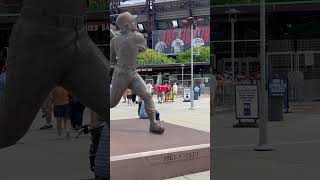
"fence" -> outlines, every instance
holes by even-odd
[[[315,51],[306,50],[293,52],[295,51],[279,52],[267,52],[267,62],[269,62],[270,69],[269,70],[270,74],[269,78],[284,78],[289,80],[289,99],[292,101],[309,101],[314,100],[320,98],[320,62],[320,51]]]

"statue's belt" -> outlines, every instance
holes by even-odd
[[[136,72],[136,66],[121,64],[117,64],[116,67],[117,71],[131,71]]]
[[[22,8],[21,13],[21,17],[26,18],[45,25],[60,27],[73,28],[71,29],[77,28],[81,28],[85,26],[86,20],[85,15],[81,15],[63,14],[54,13],[49,11],[45,8],[39,8],[29,7],[27,6]]]

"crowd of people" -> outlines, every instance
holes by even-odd
[[[223,97],[225,93],[225,87],[228,83],[232,85],[237,84],[257,84],[259,81],[260,77],[260,73],[258,72],[252,72],[248,73],[242,72],[243,73],[235,72],[235,77],[233,82],[232,77],[232,73],[227,71],[225,71],[221,73],[217,73],[214,77],[213,75],[213,92],[215,96],[215,98],[214,98],[216,106],[220,106],[223,105]]]
[[[177,97],[178,95],[178,91],[179,87],[178,87],[177,83],[175,83],[172,85],[165,84],[155,85],[155,86],[150,83],[146,84],[148,92],[152,95],[157,95],[158,103],[161,104],[165,102],[173,102],[176,96]],[[128,105],[133,105],[138,104],[141,99],[130,89],[126,89],[122,97],[123,98],[123,102],[121,103],[128,103]]]
[[[234,81],[236,82],[251,81],[249,82],[255,81],[259,79],[260,79],[260,74],[257,70],[257,72],[252,72],[248,73],[242,72],[235,72],[234,75]],[[224,71],[224,72],[216,74],[217,81],[218,80],[222,79],[222,80],[227,82],[230,81],[230,83],[233,79],[232,78],[232,72],[228,71]]]

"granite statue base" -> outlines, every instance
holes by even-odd
[[[128,119],[124,120],[117,120],[111,121],[111,170],[111,180],[124,180],[128,179],[133,180],[162,180],[168,178],[180,176],[210,170],[210,134],[206,132],[167,123],[161,123],[167,129],[163,135],[157,135],[149,133],[148,129],[149,125],[149,121],[144,119]]]

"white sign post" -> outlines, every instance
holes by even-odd
[[[244,126],[241,121],[243,119],[252,119],[255,121],[253,125],[253,126],[257,127],[256,120],[259,119],[259,100],[258,89],[257,85],[236,85],[236,117],[239,121],[239,123],[233,127],[242,127]],[[247,121],[246,126],[247,126],[248,123]],[[252,124],[251,122],[251,125],[248,126],[251,126]]]
[[[188,88],[184,88],[184,102],[190,102],[191,98],[190,99],[191,95],[191,90]]]

